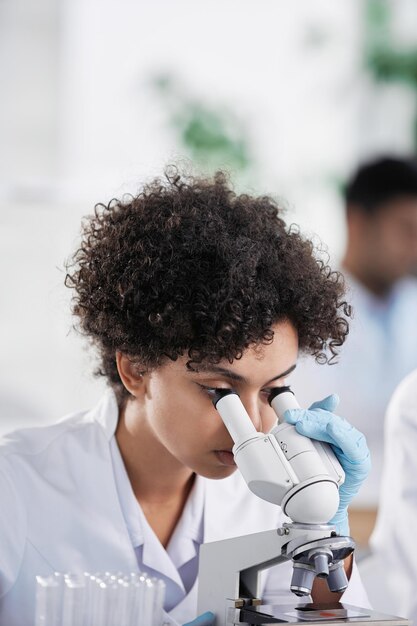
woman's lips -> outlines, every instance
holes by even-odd
[[[217,457],[223,465],[228,466],[236,466],[236,464],[234,460],[234,456],[232,452],[227,450],[216,450],[215,453]]]

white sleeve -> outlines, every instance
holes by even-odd
[[[417,617],[417,601],[415,589],[415,583],[417,576],[417,550],[414,538],[417,521],[417,390],[417,369],[405,379],[397,389],[388,408],[385,429],[384,470],[382,480],[381,498],[376,526],[370,542],[373,554],[373,565],[370,571],[372,585],[369,585],[369,594],[376,609],[380,609],[395,615],[404,616],[415,621]]]
[[[0,599],[6,594],[13,585],[18,575],[22,560],[25,547],[27,522],[25,509],[14,486],[11,477],[11,472],[7,463],[2,462],[0,469],[0,540],[1,544],[0,561]]]

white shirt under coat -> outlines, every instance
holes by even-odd
[[[176,554],[169,555],[162,547],[152,551],[155,537],[141,515],[126,475],[115,471],[114,462],[117,457],[114,436],[118,419],[118,409],[113,392],[108,392],[94,410],[72,415],[54,425],[17,431],[0,441],[0,527],[1,547],[0,570],[0,624],[10,626],[32,626],[35,614],[35,575],[49,576],[55,571],[81,573],[85,571],[139,571],[137,548],[141,546],[139,561],[145,569],[152,563],[153,571],[173,579],[178,591],[177,597],[171,596],[172,609],[164,616],[169,624],[181,624],[196,617],[197,597],[197,580],[188,591],[184,582],[170,565],[187,562],[190,551],[190,542],[199,543],[198,531],[202,528],[204,542],[213,541],[276,528],[286,520],[280,508],[261,500],[251,493],[238,472],[223,480],[197,479],[196,506],[186,506],[178,525],[184,529],[184,543],[179,535],[174,543]],[[294,597],[290,592],[291,562],[268,569],[263,578],[263,598],[267,603],[294,603]],[[358,606],[368,606],[367,597],[354,565],[350,584],[342,599],[346,602]],[[201,526],[201,507],[197,504],[200,497],[203,505],[203,517]]]

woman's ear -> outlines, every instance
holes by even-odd
[[[145,385],[144,384],[144,374],[139,371],[138,364],[134,363],[129,357],[120,352],[116,352],[116,360],[118,372],[122,382],[127,391],[133,396],[136,397],[143,394]]]

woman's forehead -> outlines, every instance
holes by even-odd
[[[273,328],[274,332],[273,340],[268,344],[261,343],[252,345],[244,351],[241,357],[233,360],[223,359],[216,363],[211,363],[207,360],[200,363],[190,363],[189,357],[184,355],[175,361],[171,361],[164,365],[174,374],[185,374],[192,377],[216,376],[244,382],[255,378],[269,376],[278,376],[294,366],[297,358],[298,350],[298,337],[293,325],[288,321],[277,323]]]

